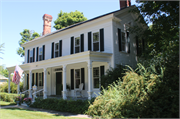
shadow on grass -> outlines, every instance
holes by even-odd
[[[6,106],[16,105],[16,103],[12,103],[8,104],[0,104],[1,107]]]

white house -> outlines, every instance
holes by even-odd
[[[26,43],[21,46],[25,48],[25,63],[19,66],[26,72],[27,75],[24,80],[24,87],[28,86],[29,93],[29,97],[32,97],[32,93],[31,89],[34,84],[38,86],[38,90],[43,89],[43,97],[46,98],[51,95],[61,95],[61,91],[64,100],[67,96],[72,97],[74,96],[74,90],[79,88],[80,82],[84,84],[83,92],[84,96],[90,99],[100,92],[100,81],[101,81],[100,77],[105,74],[106,70],[110,67],[114,68],[116,64],[129,65],[132,67],[135,67],[137,62],[137,50],[136,39],[134,39],[135,34],[130,34],[127,28],[136,24],[135,20],[137,15],[127,12],[136,6],[132,6],[125,1],[122,1],[121,8],[122,9],[99,16],[89,20],[72,25],[62,29],[51,32],[51,26],[52,16],[46,14],[43,16],[44,24],[43,28],[44,28],[42,36]],[[14,72],[15,66],[13,67],[8,67],[9,74]],[[70,90],[67,89],[66,85],[70,86]],[[63,90],[60,89],[63,84]],[[9,89],[10,92],[10,86]]]

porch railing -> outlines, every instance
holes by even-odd
[[[22,94],[27,94],[25,93],[30,91],[28,90],[24,90],[26,91],[20,92],[20,99],[21,97]],[[32,92],[32,89],[31,90]]]
[[[42,93],[43,89],[39,89],[41,90],[36,91],[32,94],[33,96],[33,98],[32,102],[35,102],[35,98],[37,98],[36,94],[39,93],[39,96],[41,91]]]

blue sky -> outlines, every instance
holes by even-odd
[[[17,63],[17,65],[21,65],[24,60],[24,58],[22,58],[17,54],[17,50],[19,46],[18,42],[21,38],[20,33],[21,32],[25,29],[34,30],[35,32],[42,33],[43,29],[43,22],[42,17],[44,14],[48,14],[52,15],[53,19],[52,22],[52,31],[56,31],[53,27],[54,26],[54,22],[57,18],[58,14],[61,10],[64,12],[69,12],[77,10],[81,12],[83,12],[84,16],[88,19],[89,19],[120,9],[119,2],[119,0],[0,0],[0,44],[5,43],[4,48],[4,54],[0,54],[0,57],[3,57],[3,59],[0,59],[0,65],[4,65],[6,67],[15,66]],[[131,5],[135,4],[135,0],[131,0]]]

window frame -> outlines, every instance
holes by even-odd
[[[31,64],[33,61],[33,50],[30,50],[29,61]],[[32,55],[32,56],[31,57],[31,55]]]
[[[74,38],[74,53],[80,53],[80,49],[81,41],[80,36],[78,36]],[[79,45],[76,45],[76,39],[79,39]],[[76,47],[79,49],[79,52],[76,52]],[[80,48],[78,48],[78,47],[79,47]]]
[[[100,66],[96,66],[92,68],[92,73],[93,85],[93,89],[97,90],[98,89],[99,90],[101,86],[100,81],[101,81],[100,76]],[[94,86],[95,81],[94,80],[95,78],[99,78],[99,88],[95,88],[95,84]],[[98,77],[94,77],[94,68],[98,68],[99,72],[99,76]]]
[[[39,77],[38,75],[38,86],[43,86],[42,81],[42,73],[38,73]]]
[[[59,46],[59,42],[58,42],[54,44],[54,57],[56,57],[54,58],[59,57]],[[58,49],[56,49],[56,45],[58,48]],[[56,55],[57,52],[57,56]]]
[[[42,51],[43,53],[43,47],[39,47],[39,53],[38,58],[39,56],[39,61],[42,61],[43,57],[42,58],[43,54]]]
[[[126,37],[126,33],[121,31],[121,52],[126,52],[127,51],[126,47],[127,43],[126,44],[127,38]],[[124,35],[124,42],[123,39],[123,33]],[[124,49],[122,49],[123,47],[123,43],[124,45]]]
[[[100,51],[100,32],[98,31],[94,32],[92,34],[92,44],[93,48],[92,51]],[[98,33],[98,41],[96,41],[94,42],[94,34],[95,34]],[[98,44],[98,50],[95,50],[94,47],[94,43],[99,43]]]
[[[76,68],[78,69],[74,69],[74,87],[75,91],[76,89],[80,89],[78,88],[80,87],[76,88],[76,70],[79,70],[79,78],[77,79],[80,79],[80,83],[79,86],[81,83],[81,68]]]

